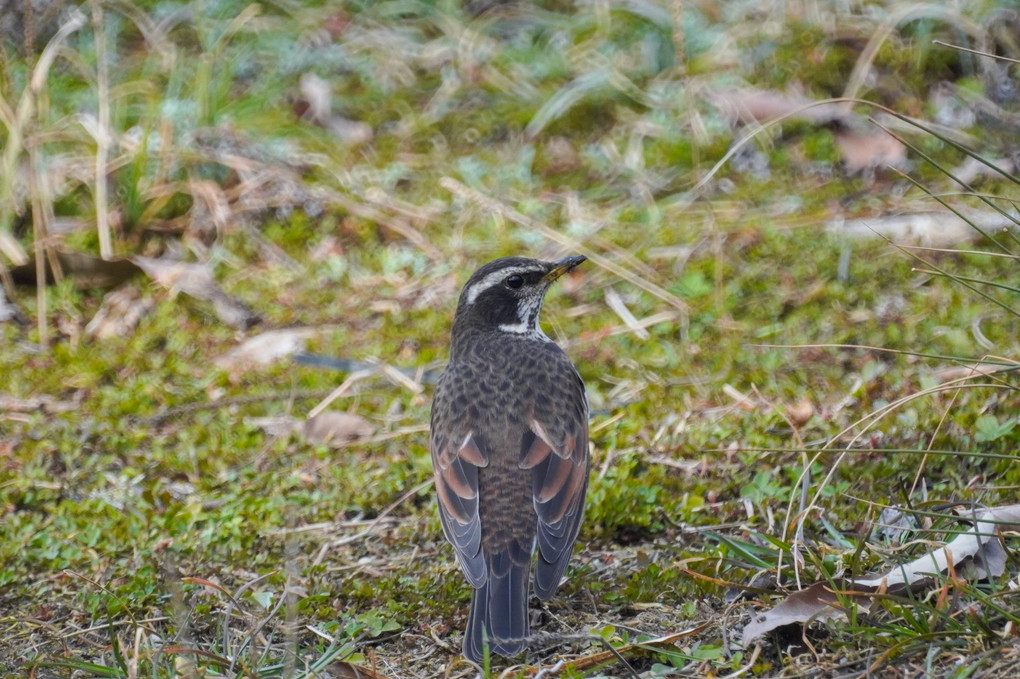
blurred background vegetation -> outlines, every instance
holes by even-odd
[[[585,254],[592,261],[549,295],[544,323],[577,363],[592,398],[593,473],[585,525],[568,581],[535,622],[548,637],[523,660],[566,676],[820,676],[1014,676],[1019,664],[1016,541],[1006,539],[1003,569],[935,578],[935,589],[883,595],[835,620],[741,643],[738,631],[779,592],[908,562],[966,529],[951,510],[1014,503],[1020,484],[1018,406],[1018,81],[1020,10],[1009,2],[587,0],[539,2],[84,2],[0,2],[0,613],[0,669],[12,676],[356,676],[469,675],[458,651],[469,592],[443,539],[432,503],[426,433],[432,377],[445,359],[456,294],[472,269],[495,256]]]

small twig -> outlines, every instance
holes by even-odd
[[[253,587],[260,582],[277,574],[279,570],[274,570],[253,579],[244,584],[232,595],[227,594],[229,602],[224,615],[222,645],[223,643],[223,653],[227,654],[230,658],[230,663],[229,670],[233,670],[238,654],[234,654],[230,653],[229,637],[230,625],[230,619],[234,608],[238,603],[240,598],[244,592]]]
[[[606,648],[624,667],[628,676],[640,679],[640,675],[636,671],[616,648],[604,638],[595,634],[564,634],[549,633],[533,635],[527,641],[528,648],[534,648],[540,646],[544,648],[565,643],[580,641],[596,642]]]
[[[977,50],[949,43],[937,39],[932,41],[933,44],[969,53],[976,55],[1004,61],[1016,64],[1020,64],[1020,60],[1015,59],[1000,55],[994,54],[984,51]]]
[[[85,581],[95,586],[114,599],[121,605],[125,613],[136,627],[141,626],[138,620],[136,620],[130,611],[130,607],[124,600],[111,590],[96,580],[85,575],[69,569],[63,569],[64,573]]]
[[[607,305],[623,322],[626,327],[637,337],[642,340],[646,340],[650,338],[650,333],[644,328],[626,305],[621,296],[611,287],[607,287],[604,291],[604,297]]]
[[[318,404],[307,414],[309,420],[324,411],[331,403],[345,394],[353,384],[376,373],[376,369],[370,369],[366,370],[360,370],[349,374],[345,380],[337,388],[333,390]]]
[[[335,449],[341,449],[357,445],[360,446],[386,441],[417,433],[427,432],[430,428],[428,424],[403,427],[390,432],[362,438],[357,438],[342,442],[330,442],[331,447]]]
[[[216,401],[199,403],[191,403],[167,408],[150,417],[136,419],[139,424],[156,426],[168,419],[188,414],[238,405],[246,405],[271,401],[307,399],[321,399],[332,392],[325,390],[311,390],[309,391],[298,391],[278,392],[264,395],[242,396],[221,399]]]
[[[64,640],[102,630],[131,624],[137,626],[138,629],[147,629],[151,631],[154,628],[144,627],[144,625],[151,623],[163,622],[171,619],[167,616],[160,616],[156,617],[148,618],[136,621],[135,619],[127,620],[113,621],[94,625],[90,627],[78,629],[70,632],[61,633],[60,639]]]
[[[384,509],[368,527],[356,534],[323,544],[312,564],[314,566],[320,565],[330,549],[355,542],[371,534],[382,521],[395,509],[408,499],[433,484],[434,480],[429,479],[406,492]]]

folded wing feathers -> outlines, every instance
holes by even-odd
[[[436,441],[436,488],[439,501],[441,522],[448,539],[455,547],[459,563],[470,583],[476,587],[481,586],[487,577],[484,556],[481,551],[481,526],[478,509],[478,467],[487,465],[487,459],[475,443],[472,434],[467,434],[459,448],[453,451],[448,440]]]

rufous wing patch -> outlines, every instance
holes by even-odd
[[[469,433],[465,438],[457,454],[459,458],[478,467],[486,467],[488,464],[488,459],[481,451],[475,441],[475,437],[473,433]]]
[[[465,499],[471,499],[477,497],[477,487],[471,484],[465,472],[463,464],[459,460],[455,460],[452,464],[445,468],[441,469],[441,476],[447,487],[458,496]]]

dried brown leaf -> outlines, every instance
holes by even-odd
[[[213,360],[216,365],[225,369],[234,369],[268,364],[304,350],[307,339],[314,336],[317,331],[310,328],[291,328],[267,331],[249,338],[233,349]]]
[[[810,400],[805,397],[793,405],[785,407],[787,416],[794,425],[799,427],[807,423],[814,414],[814,408]]]
[[[855,116],[834,103],[828,103],[813,105],[817,101],[800,94],[791,94],[770,90],[744,88],[711,92],[707,95],[711,103],[715,104],[725,116],[736,122],[746,124],[766,121],[783,116],[804,120],[820,125],[835,122],[843,123],[857,120]]]
[[[257,417],[245,418],[245,424],[258,428],[270,436],[282,438],[288,436],[302,427],[302,423],[300,419],[292,416],[284,415],[279,416]]]
[[[133,332],[143,317],[155,308],[152,299],[142,298],[140,291],[134,286],[125,286],[109,293],[104,297],[103,304],[89,323],[85,326],[85,334],[90,337],[101,339],[113,337],[127,337]]]
[[[829,582],[816,582],[805,589],[793,593],[759,618],[748,624],[743,631],[742,638],[745,647],[754,639],[765,633],[786,625],[819,621],[845,616],[846,612],[840,603],[837,595]],[[853,592],[842,593],[851,597],[865,610],[870,606],[870,595]]]
[[[901,585],[915,585],[945,572],[951,567],[955,568],[968,559],[972,559],[978,567],[976,571],[979,579],[989,574],[996,576],[1001,575],[1005,568],[1004,553],[1000,558],[999,530],[1020,531],[1020,503],[981,510],[973,517],[976,521],[974,530],[961,533],[948,543],[908,563],[893,568],[886,574],[872,578],[859,578],[854,581],[857,586],[886,588]]]
[[[338,661],[330,664],[324,668],[324,676],[332,676],[341,679],[389,679],[389,677],[373,669],[363,666],[354,664],[344,661]]]
[[[261,320],[258,314],[241,302],[224,292],[215,280],[211,270],[207,265],[190,263],[169,259],[159,259],[142,256],[134,256],[131,260],[156,282],[174,293],[182,292],[197,299],[210,302],[218,318],[231,327],[247,329]]]
[[[351,441],[369,437],[374,433],[374,426],[364,418],[356,414],[339,411],[325,411],[310,418],[304,423],[303,430],[305,437],[310,443],[342,446]]]
[[[843,170],[850,176],[870,173],[888,167],[906,170],[909,166],[905,146],[896,139],[883,131],[878,131],[852,126],[835,131],[835,138],[842,155]]]
[[[961,533],[948,543],[908,563],[897,566],[880,576],[849,580],[839,584],[850,589],[839,593],[852,599],[866,611],[874,595],[891,590],[917,589],[927,586],[936,576],[952,570],[958,576],[963,573],[975,580],[1000,576],[1005,570],[1007,556],[999,538],[1000,531],[1020,531],[1020,503],[981,510],[972,517],[975,521],[974,530]],[[845,614],[831,585],[826,582],[816,582],[805,589],[791,594],[776,606],[746,626],[742,635],[744,645],[767,632],[785,625],[835,618]]]
[[[826,231],[856,237],[885,237],[895,243],[913,244],[917,243],[932,247],[947,247],[974,240],[980,235],[970,224],[951,212],[920,213],[844,220],[833,220],[826,224]],[[986,231],[993,231],[1011,224],[1008,219],[996,213],[971,211],[966,213],[969,220]]]

